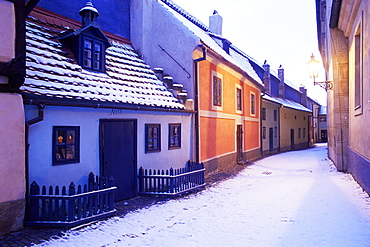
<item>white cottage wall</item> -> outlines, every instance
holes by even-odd
[[[89,108],[50,106],[46,106],[45,111],[44,120],[40,122],[30,126],[29,142],[30,146],[29,153],[29,182],[35,181],[40,185],[64,185],[68,186],[71,181],[77,184],[82,184],[87,182],[87,177],[90,172],[96,174],[100,174],[99,156],[99,133],[100,119],[137,119],[137,167],[161,169],[177,168],[184,167],[186,161],[190,159],[190,113],[173,113],[165,112],[124,110],[97,108],[99,109]],[[52,132],[53,126],[80,126],[80,163],[57,165],[52,165]],[[145,123],[161,123],[161,151],[157,153],[145,153]],[[168,123],[181,123],[181,136],[182,144],[180,149],[168,150]],[[37,107],[33,105],[25,105],[26,117],[26,121],[37,116]]]
[[[169,12],[165,6],[160,1],[146,0],[131,1],[131,40],[135,49],[137,49],[147,64],[154,68],[158,67],[163,68],[165,73],[173,77],[174,81],[184,85],[184,89],[188,91],[189,98],[194,99],[194,90],[193,86],[194,80],[194,66],[192,54],[194,50],[200,42],[199,38]],[[179,64],[172,59],[173,57]],[[164,52],[162,48],[166,50]]]

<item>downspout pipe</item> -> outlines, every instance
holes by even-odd
[[[37,104],[38,110],[38,116],[34,118],[27,121],[26,120],[25,127],[25,145],[26,143],[25,152],[26,152],[25,159],[26,159],[25,162],[26,182],[26,193],[28,196],[29,192],[29,148],[30,144],[28,143],[29,141],[29,127],[34,124],[35,124],[44,120],[44,111],[45,105],[43,104]]]
[[[207,55],[206,52],[206,48],[203,44],[197,46],[202,49],[203,56],[197,59],[194,59],[194,90],[195,94],[194,98],[195,114],[195,134],[196,158],[195,156],[196,162],[200,162],[200,126],[199,105],[199,88],[198,83],[199,85],[198,65],[199,62],[206,60]]]

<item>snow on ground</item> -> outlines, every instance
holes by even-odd
[[[295,246],[352,246],[370,246],[370,200],[368,196],[354,180],[351,175],[338,172],[326,157],[326,145],[320,145],[312,149],[284,153],[268,157],[258,161],[244,169],[238,176],[195,194],[127,214],[124,218],[115,217],[80,229],[66,231],[63,237],[43,243],[42,246],[175,246]]]

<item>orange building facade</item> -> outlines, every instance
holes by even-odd
[[[200,161],[205,163],[207,173],[218,171],[241,162],[244,163],[248,160],[255,159],[261,156],[260,143],[260,119],[261,89],[255,85],[245,72],[230,65],[229,63],[221,61],[208,53],[207,59],[201,62],[197,63],[199,99],[199,139],[200,149],[199,153]]]

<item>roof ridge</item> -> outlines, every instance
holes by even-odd
[[[211,32],[208,26],[203,23],[198,19],[194,16],[192,15],[184,9],[177,4],[175,3],[171,0],[160,0],[164,3],[171,8],[184,17],[197,26],[206,32]]]

